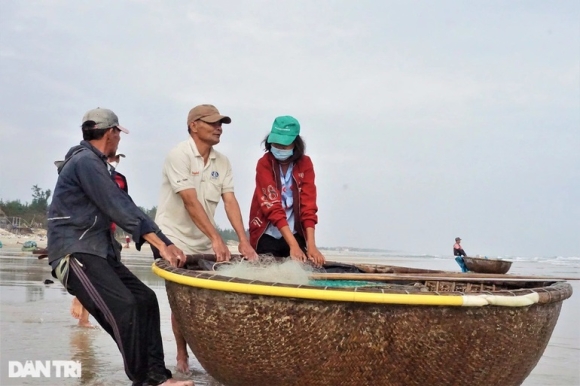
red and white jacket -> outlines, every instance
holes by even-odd
[[[267,152],[257,163],[256,172],[256,186],[251,203],[249,229],[251,247],[256,249],[259,240],[271,222],[279,229],[288,225],[286,214],[281,202],[281,189],[280,164],[271,153]],[[296,233],[305,236],[305,228],[314,228],[318,221],[317,214],[315,175],[311,158],[305,155],[293,164],[292,179],[293,204]]]

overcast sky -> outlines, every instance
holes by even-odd
[[[318,191],[319,219],[316,236],[319,246],[345,246],[388,249],[420,254],[450,254],[454,237],[461,236],[467,253],[494,256],[580,256],[580,3],[576,1],[318,1],[161,1],[21,1],[4,0],[0,14],[0,199],[31,201],[31,185],[54,190],[57,174],[53,163],[81,140],[80,126],[83,113],[98,106],[112,109],[132,134],[123,135],[119,150],[127,155],[118,168],[128,177],[131,197],[142,207],[157,206],[162,164],[168,150],[187,137],[186,118],[190,107],[210,102],[232,118],[216,148],[228,156],[234,168],[236,191],[246,225],[254,185],[255,165],[262,152],[260,144],[277,115],[292,115],[300,121],[307,152],[314,161]],[[230,227],[221,205],[216,222],[225,229]]]

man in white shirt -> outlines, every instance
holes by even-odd
[[[223,115],[212,105],[205,104],[197,106],[190,110],[187,121],[189,138],[180,143],[169,152],[164,165],[160,198],[155,221],[165,234],[180,248],[187,254],[201,254],[214,253],[218,262],[230,260],[230,252],[217,230],[214,219],[215,211],[221,196],[228,219],[239,239],[238,251],[244,256],[253,260],[258,256],[251,246],[245,232],[239,205],[234,193],[233,177],[230,163],[227,157],[215,150],[213,146],[219,143],[222,132],[222,123],[231,124],[231,118]],[[172,324],[177,346],[177,370],[185,373],[189,372],[187,346],[172,314]]]

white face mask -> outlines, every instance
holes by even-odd
[[[270,150],[272,154],[277,160],[282,161],[286,160],[292,156],[294,148],[290,149],[279,149],[273,146],[272,145],[271,150]]]

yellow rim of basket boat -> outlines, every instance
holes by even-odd
[[[491,305],[515,307],[531,305],[538,302],[540,296],[536,293],[517,296],[502,296],[485,294],[481,295],[439,295],[417,294],[401,294],[370,292],[363,292],[319,289],[295,287],[286,287],[272,286],[261,284],[232,282],[219,280],[212,280],[182,275],[171,272],[158,267],[154,263],[152,269],[155,274],[166,280],[188,286],[212,290],[269,296],[328,301],[371,303],[431,306],[480,306]]]

